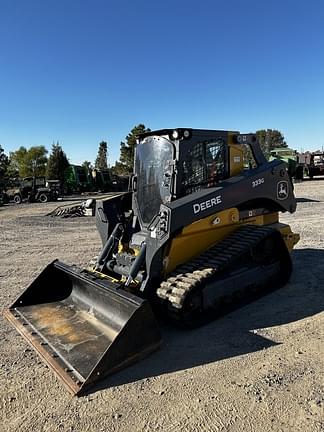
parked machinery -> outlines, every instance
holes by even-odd
[[[299,162],[299,156],[296,150],[291,149],[286,147],[280,147],[278,148],[274,148],[270,153],[269,161],[276,159],[274,158],[284,161],[287,165],[288,174],[292,180],[302,180],[304,173],[304,168],[303,164]]]
[[[17,204],[20,204],[23,200],[44,202],[57,200],[59,196],[59,191],[57,187],[57,181],[50,183],[46,184],[45,177],[27,177],[20,180],[14,180],[11,184],[7,186],[6,193],[9,199],[13,201]]]
[[[73,193],[77,193],[88,192],[93,190],[92,180],[87,171],[85,167],[78,165],[70,165],[65,173],[65,179],[64,183],[65,187],[65,193],[69,194]]]
[[[311,179],[316,176],[323,176],[324,174],[324,152],[313,152],[315,153],[311,153],[310,158],[309,164],[307,166],[308,175],[310,179]]]
[[[139,136],[136,150],[134,173],[130,192],[97,202],[96,219],[103,246],[95,263],[86,269],[71,267],[59,261],[53,261],[6,311],[6,316],[52,368],[74,394],[80,394],[99,379],[120,369],[149,353],[159,346],[161,337],[153,312],[182,326],[192,327],[199,326],[287,283],[292,270],[290,252],[300,237],[287,225],[279,222],[279,212],[295,212],[296,203],[285,163],[277,159],[269,162],[265,159],[255,135],[215,130],[185,129],[180,128],[152,131]],[[244,169],[243,149],[246,144],[251,148],[255,164],[254,168]]]

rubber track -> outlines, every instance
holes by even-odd
[[[230,268],[232,263],[249,252],[251,248],[255,246],[261,241],[273,234],[274,230],[263,226],[248,225],[244,225],[231,234],[226,238],[191,261],[179,266],[166,280],[162,282],[156,293],[160,299],[167,303],[169,314],[175,316],[180,316],[181,310],[186,298],[192,290],[200,286],[204,287],[210,278],[214,278],[219,273]]]

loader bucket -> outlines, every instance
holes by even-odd
[[[5,313],[6,317],[34,348],[42,358],[57,374],[72,393],[79,395],[85,392],[87,388],[105,376],[113,373],[157,349],[161,341],[159,329],[149,303],[121,289],[116,289],[115,283],[105,279],[100,280],[77,268],[68,266],[58,261],[49,264]]]

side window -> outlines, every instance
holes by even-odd
[[[188,194],[200,189],[199,185],[204,181],[205,177],[204,163],[203,156],[203,143],[197,143],[192,147],[187,156],[183,164],[184,181],[185,193]]]
[[[226,167],[225,144],[222,139],[217,139],[215,140],[209,140],[197,143],[189,151],[182,167],[183,171],[183,183],[186,195],[201,189],[215,186],[218,182],[226,177]]]
[[[211,182],[215,181],[216,182],[224,178],[225,176],[225,151],[224,144],[223,140],[219,140],[212,143],[208,143],[206,147],[206,152],[207,172],[208,180]]]
[[[24,180],[23,185],[25,188],[32,188],[33,184],[33,180],[31,179],[26,180],[28,179]]]
[[[36,186],[39,187],[45,187],[45,178],[41,177],[40,178],[36,178]]]

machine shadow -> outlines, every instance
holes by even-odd
[[[296,202],[298,203],[313,202],[321,202],[321,201],[314,199],[307,198],[301,197],[297,198],[296,197]]]
[[[308,182],[309,181],[319,181],[324,180],[324,177],[322,176],[316,176],[312,178],[306,177],[304,177],[302,181],[304,182],[304,181]]]
[[[290,283],[284,287],[201,328],[194,330],[184,330],[167,325],[161,327],[163,341],[162,348],[150,356],[136,364],[98,383],[90,392],[124,384],[168,373],[187,369],[232,357],[254,352],[277,345],[277,343],[252,332],[253,329],[275,326],[300,320],[318,313],[324,310],[324,250],[312,249],[301,249],[293,252],[294,271]]]

